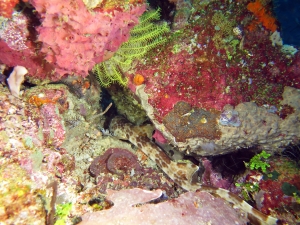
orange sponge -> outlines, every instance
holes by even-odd
[[[270,14],[258,0],[254,1],[256,2],[251,2],[247,5],[247,9],[254,14],[257,18],[263,25],[266,29],[271,30],[272,32],[276,31],[277,27],[276,23],[276,19],[270,15]]]
[[[136,85],[140,85],[144,83],[145,79],[143,75],[140,74],[136,74],[133,79],[133,83]]]

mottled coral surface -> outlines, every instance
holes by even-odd
[[[16,163],[9,162],[2,159],[2,154],[0,155],[1,159],[0,184],[0,205],[1,203],[0,219],[2,223],[11,224],[34,224],[41,225],[46,223],[46,212],[44,208],[43,203],[38,196],[39,194],[42,199],[43,197],[40,190],[34,190],[34,185],[30,177],[22,167]]]
[[[2,26],[0,30],[0,46],[1,50],[0,55],[0,62],[5,64],[10,67],[18,65],[23,66],[28,69],[30,76],[36,77],[45,78],[52,74],[53,76],[54,65],[51,65],[45,61],[43,55],[39,54],[39,49],[42,45],[38,42],[36,42],[36,34],[33,28],[37,25],[25,14],[15,13],[12,19],[3,22]]]
[[[164,117],[163,122],[167,129],[176,137],[176,141],[184,141],[189,138],[198,137],[202,137],[210,139],[218,139],[220,135],[220,132],[217,127],[217,121],[220,114],[215,110],[208,111],[201,109],[193,109],[188,103],[184,102],[177,102],[174,107],[172,111],[171,111]]]

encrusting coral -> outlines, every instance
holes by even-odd
[[[28,48],[26,44],[27,40],[28,35],[29,37],[28,22],[28,18],[24,15],[20,13],[15,12],[12,18],[10,19],[6,19],[2,20],[0,17],[0,23],[2,24],[0,28],[0,39],[1,39],[7,44],[10,49],[17,51],[21,51]]]
[[[168,113],[163,119],[164,124],[168,130],[175,138],[177,142],[185,141],[190,138],[197,137],[203,137],[211,140],[220,138],[221,133],[217,125],[217,119],[220,113],[215,110],[207,111],[203,109],[199,108],[194,108],[189,104],[185,102],[177,102],[174,106],[173,110]]]

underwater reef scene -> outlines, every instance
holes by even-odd
[[[216,224],[289,225],[300,224],[300,35],[299,18],[300,2],[291,0],[84,0],[23,0],[0,0],[0,224],[93,225],[178,224],[183,225]]]

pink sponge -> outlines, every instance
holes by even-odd
[[[92,69],[94,65],[103,61],[108,58],[111,53],[116,51],[122,43],[128,40],[130,30],[138,21],[139,16],[144,12],[146,8],[145,4],[135,5],[131,5],[129,10],[115,10],[108,12],[102,11],[90,12],[81,0],[65,0],[67,1],[55,0],[51,1],[45,0],[30,0],[29,2],[35,7],[41,18],[42,25],[36,29],[39,32],[38,41],[43,42],[41,51],[45,56],[46,61],[55,65],[55,73],[61,76],[68,74],[75,74],[84,77],[88,75],[88,70]]]

